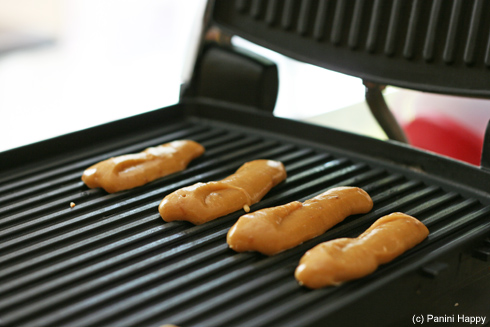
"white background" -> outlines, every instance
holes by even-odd
[[[163,107],[177,102],[183,72],[191,57],[189,51],[197,41],[196,34],[201,23],[205,0],[0,0],[0,151]],[[277,62],[280,75],[280,87],[275,112],[277,116],[304,120],[374,137],[385,138],[364,103],[364,87],[359,79],[293,61],[270,51],[254,49]],[[429,95],[418,92],[389,88],[385,94],[389,104],[399,119],[409,121],[419,112],[438,111],[451,116],[481,137],[490,116],[490,104],[488,100]],[[25,47],[20,50],[5,52],[15,35],[34,35],[53,42],[41,47]],[[235,40],[237,45],[250,46],[245,41]]]
[[[189,48],[197,41],[195,35],[200,25],[204,2],[199,0],[0,0],[0,41],[13,32],[38,36],[53,40],[52,44],[41,47],[28,47],[17,51],[0,53],[0,151],[169,105],[177,102],[182,74],[189,56]],[[363,86],[357,79],[319,69],[310,65],[293,63],[280,56],[271,54],[280,66],[281,72],[280,94],[275,113],[281,117],[304,118],[363,101]],[[338,91],[326,94],[331,87],[336,87]]]

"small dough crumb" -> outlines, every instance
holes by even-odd
[[[250,208],[246,203],[243,207],[243,209],[246,213],[250,212]]]
[[[71,208],[74,208],[76,204],[73,202],[71,202],[70,205]]]
[[[459,306],[459,303],[455,303],[454,305],[455,307]]]

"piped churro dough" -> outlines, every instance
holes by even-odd
[[[129,154],[111,158],[100,162],[92,166],[85,170],[82,176],[82,180],[88,187],[92,188],[101,187],[108,192],[112,193],[140,186],[159,178],[185,169],[190,162],[204,153],[205,149],[201,144],[190,140],[178,140],[172,142],[153,147],[148,148],[139,153],[133,154]]]
[[[214,219],[236,211],[240,209],[249,210],[249,206],[260,201],[265,194],[273,187],[285,179],[287,175],[283,164],[279,161],[267,160],[254,160],[243,165],[233,174],[220,181],[204,183],[198,183],[191,186],[180,189],[166,196],[161,202],[159,206],[159,211],[162,218],[168,222],[176,220],[183,220],[191,222],[195,224],[201,224]]]
[[[355,214],[365,213],[371,210],[373,206],[373,202],[368,193],[358,187],[336,187],[302,203],[297,201],[275,207],[260,210],[241,216],[227,234],[227,242],[230,247],[237,252],[252,251],[257,251],[267,255],[272,255],[298,245],[323,233],[349,216]]]
[[[301,259],[295,272],[295,276],[299,283],[313,289],[339,284],[343,282],[363,277],[375,271],[379,265],[389,262],[421,242],[428,236],[429,232],[426,226],[415,218],[405,214],[397,212],[380,218],[368,229],[357,238],[341,238],[322,243],[307,251]]]

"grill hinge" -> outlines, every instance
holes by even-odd
[[[490,120],[487,125],[487,126],[483,142],[483,145],[481,157],[481,167],[483,170],[490,171]]]
[[[181,98],[205,98],[233,103],[259,110],[270,112],[274,111],[278,90],[278,71],[275,63],[261,56],[247,50],[233,46],[227,42],[214,41],[207,41],[197,59],[189,85],[183,85],[181,92]]]

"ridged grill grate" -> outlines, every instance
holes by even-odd
[[[271,27],[295,32],[300,35],[336,45],[344,45],[352,49],[362,49],[369,52],[380,52],[387,56],[391,56],[398,52],[406,59],[420,58],[429,61],[439,58],[448,64],[458,61],[470,65],[478,62],[490,67],[490,45],[489,30],[481,27],[481,21],[489,5],[488,1],[482,0],[467,1],[457,0],[444,4],[442,0],[423,1],[419,0],[306,0],[302,1],[288,0],[283,1],[271,0],[236,0],[236,8],[238,12],[249,15],[256,20],[261,20]],[[455,40],[458,34],[467,41],[461,46],[456,47]],[[423,46],[418,49],[414,47],[419,41]],[[478,48],[479,43],[482,48]]]
[[[282,1],[272,0],[215,0],[212,21],[232,35],[237,35],[290,57],[363,79],[371,82],[439,93],[489,97],[488,74],[490,67],[490,0],[484,0],[286,0]]]
[[[419,218],[432,230],[428,240],[403,256],[401,263],[393,263],[381,268],[372,278],[381,279],[400,264],[464,227],[488,217],[490,209],[478,201],[427,183],[361,161],[282,139],[207,123],[184,119],[179,124],[168,126],[158,132],[148,130],[149,139],[122,142],[111,148],[93,148],[75,159],[63,158],[5,178],[0,185],[1,198],[0,215],[0,322],[6,326],[127,326],[159,325],[166,322],[187,326],[262,326],[307,324],[309,319],[334,309],[336,299],[348,296],[362,281],[317,291],[310,291],[298,286],[293,277],[293,271],[301,255],[315,244],[336,237],[354,237],[381,216],[396,211],[403,211]],[[252,210],[308,198],[336,185],[354,185],[364,188],[374,198],[375,206],[370,213],[350,218],[323,235],[296,248],[268,258],[255,253],[235,253],[227,247],[225,240],[228,229],[243,212],[238,212],[199,226],[183,222],[164,223],[159,216],[157,206],[165,195],[181,187],[201,181],[218,180],[233,172],[244,162],[259,158],[275,159],[284,162],[288,172],[287,180],[275,188],[259,203],[252,206]],[[85,167],[108,157],[141,150],[150,146],[185,137],[203,143],[208,151],[183,171],[136,189],[110,195],[99,189],[87,189],[79,179]],[[76,202],[74,209],[69,207],[70,202]]]

